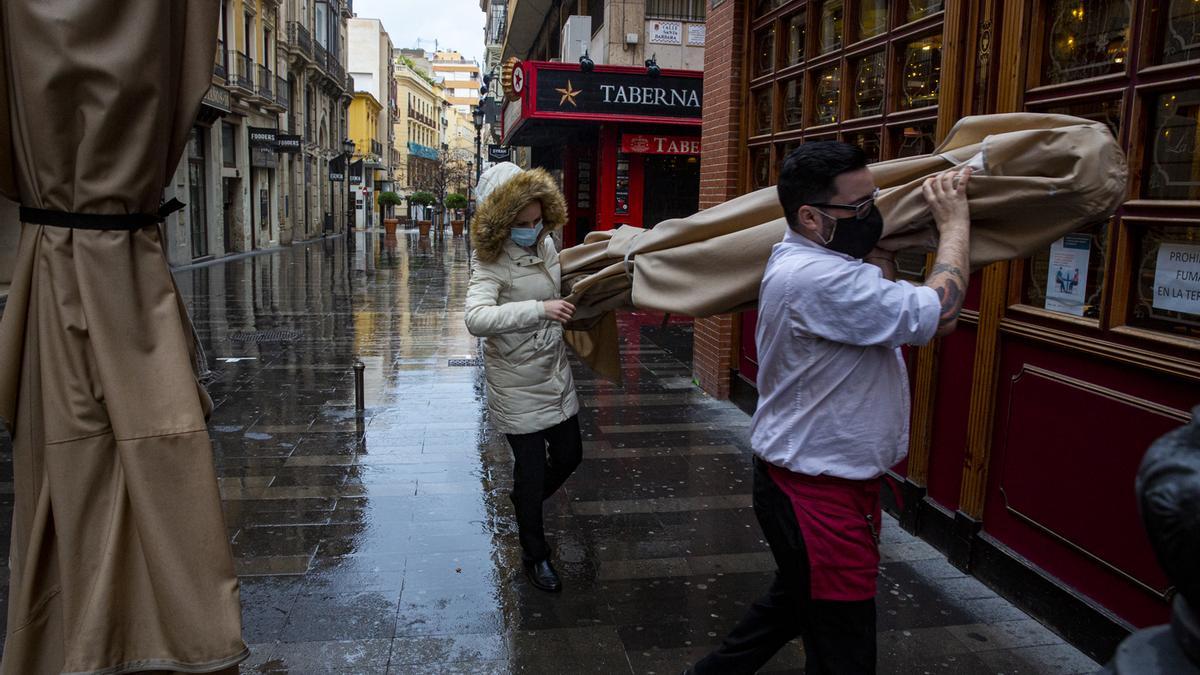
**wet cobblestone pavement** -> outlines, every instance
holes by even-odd
[[[556,596],[536,591],[520,573],[520,553],[510,501],[512,459],[507,443],[488,425],[476,341],[465,330],[462,311],[467,285],[466,249],[461,241],[436,246],[403,232],[390,246],[376,240],[351,255],[333,241],[181,271],[177,276],[213,368],[212,395],[217,406],[210,424],[231,542],[242,582],[245,639],[253,649],[244,673],[676,673],[715,646],[769,583],[773,565],[751,510],[748,417],[731,404],[710,399],[692,385],[690,371],[690,324],[649,314],[622,318],[626,386],[618,389],[577,368],[586,459],[564,489],[547,503],[546,525],[566,589]],[[890,518],[884,528],[879,603],[879,669],[881,673],[1073,673],[1094,671],[1097,665],[973,579],[953,569],[935,549],[905,534]],[[779,653],[766,672],[802,672],[803,654],[797,641]],[[366,414],[355,415],[352,363],[358,357],[366,366]],[[10,481],[0,501],[5,529],[12,515]],[[1,480],[11,481],[11,451],[5,445]]]

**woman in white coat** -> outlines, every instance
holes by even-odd
[[[471,230],[474,260],[466,304],[466,324],[470,334],[482,337],[489,411],[493,425],[507,437],[515,457],[513,501],[516,512],[526,574],[535,587],[552,592],[561,591],[561,582],[550,561],[550,550],[544,535],[542,503],[559,489],[582,460],[582,441],[577,415],[579,408],[561,326],[571,318],[575,307],[560,298],[560,271],[558,254],[548,234],[566,221],[566,201],[551,177],[541,169],[524,171],[509,162],[491,168],[480,177],[476,195],[480,202]]]

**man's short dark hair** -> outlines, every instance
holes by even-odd
[[[828,201],[834,193],[834,180],[838,175],[865,167],[867,162],[864,152],[857,146],[837,141],[817,141],[804,143],[787,155],[783,163],[777,186],[778,195],[789,226],[795,230],[799,226],[796,216],[798,209],[803,205]]]

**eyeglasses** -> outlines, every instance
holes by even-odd
[[[836,208],[854,211],[855,218],[859,220],[866,219],[870,214],[880,190],[876,187],[871,196],[855,204],[821,203],[816,203],[808,204],[808,206],[826,208]]]

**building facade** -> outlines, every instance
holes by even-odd
[[[164,195],[184,202],[188,207],[166,219],[167,254],[173,265],[287,244],[337,230],[334,219],[345,212],[336,190],[327,185],[328,160],[341,152],[345,135],[348,82],[344,67],[345,22],[351,10],[349,3],[263,0],[223,0],[214,61],[213,84],[206,95],[185,155]]]
[[[479,103],[479,91],[481,83],[479,65],[467,59],[457,52],[451,51],[437,51],[431,56],[431,73],[435,80],[440,80],[445,88],[444,98],[460,112],[469,116],[473,107]]]
[[[394,65],[398,104],[398,113],[394,128],[394,147],[397,157],[395,176],[397,192],[406,199],[416,192],[429,190],[438,167],[439,148],[442,134],[441,113],[444,102],[443,88],[421,64],[427,62],[423,51],[403,49],[394,51]],[[405,214],[413,220],[428,220],[423,206],[408,204]]]
[[[1169,0],[983,0],[722,1],[708,15],[700,202],[703,208],[776,182],[781,161],[790,149],[808,140],[839,139],[859,145],[874,160],[932,152],[954,123],[965,115],[1020,111],[1063,113],[1104,122],[1123,147],[1131,164],[1128,200],[1113,219],[1087,227],[1025,260],[997,263],[974,275],[958,331],[907,355],[914,390],[910,457],[890,473],[900,496],[894,506],[903,524],[947,553],[951,561],[993,585],[1102,662],[1129,629],[1166,620],[1170,590],[1142,531],[1133,489],[1137,465],[1151,440],[1184,422],[1200,396],[1200,291],[1181,279],[1200,279],[1189,261],[1200,261],[1200,12],[1195,3]],[[753,404],[755,314],[696,320],[694,375],[707,392]],[[1071,293],[1055,287],[1054,270],[1066,260],[1081,273]],[[899,267],[907,278],[923,278],[926,256],[903,256]]]
[[[564,229],[563,244],[568,246],[581,241],[592,230],[609,230],[625,225],[651,227],[664,220],[696,212],[700,185],[700,123],[707,78],[703,72],[705,2],[565,2],[553,11],[529,0],[519,0],[488,16],[489,26],[506,25],[500,70],[491,74],[492,90],[503,90],[498,136],[517,161],[547,169],[556,176],[568,197],[570,219]]]
[[[355,148],[349,173],[355,216],[353,228],[357,230],[368,230],[380,225],[381,210],[377,200],[379,193],[388,188],[381,179],[385,146],[379,136],[380,125],[386,115],[386,108],[368,91],[356,91],[350,107],[350,139],[354,141]]]
[[[358,227],[378,227],[382,213],[376,198],[380,192],[394,190],[395,146],[395,123],[398,118],[397,87],[393,55],[394,45],[379,19],[351,18],[348,23],[350,46],[349,68],[355,84],[355,106],[362,102],[362,114],[370,117],[374,129],[352,137],[356,140],[369,141],[369,145],[357,145],[354,159],[363,161],[363,183],[358,187],[363,207],[361,211],[365,220],[359,220]],[[369,111],[371,99],[381,107],[376,115]]]

